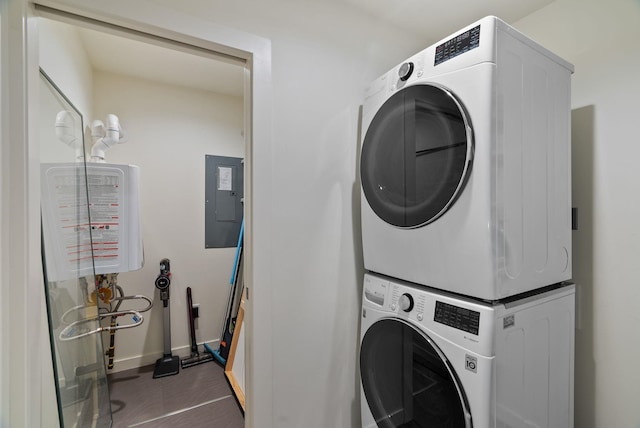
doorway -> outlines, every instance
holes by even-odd
[[[251,108],[244,110],[250,114],[245,115],[246,131],[244,137],[248,143],[249,148],[253,148],[253,142],[257,139],[262,140],[266,143],[270,142],[269,127],[269,121],[262,118],[257,118],[253,107],[256,103],[264,105],[264,101],[268,100],[268,90],[264,90],[269,78],[268,70],[270,67],[270,47],[262,41],[258,41],[257,45],[251,46],[251,42],[247,45],[246,41],[239,43],[229,43],[230,47],[221,50],[227,52],[232,51],[237,52],[240,59],[244,56],[245,64],[248,64],[245,69],[245,87],[251,88],[252,93],[251,101],[245,101],[245,108],[248,104]],[[251,221],[247,221],[246,240],[246,250],[247,254],[246,263],[247,269],[245,281],[249,284],[252,282],[253,258],[252,244],[253,240],[253,225]],[[252,183],[251,178],[256,174],[256,170],[252,168],[252,161],[251,156],[255,153],[248,149],[246,165],[249,173],[247,182],[249,190],[252,190]],[[59,14],[55,11],[45,8],[36,7],[39,16],[50,15],[56,15],[56,19],[63,15],[63,20],[70,20],[69,15],[63,13]],[[252,320],[251,313],[252,306],[250,302],[247,306],[247,337],[248,343],[251,343]],[[248,404],[248,416],[251,415],[251,390],[250,386],[252,369],[250,363],[247,368]],[[250,191],[246,193],[247,201],[247,220],[249,220],[255,210],[256,205],[253,203]],[[270,352],[263,353],[264,357],[259,365],[270,366]],[[270,149],[270,144],[260,145],[258,152],[267,153]],[[266,132],[262,134],[260,138],[254,138],[253,133],[259,128]],[[262,168],[258,168],[261,174],[267,173],[270,169],[267,163]],[[260,64],[257,68],[268,72],[264,73],[255,73],[256,67],[256,58]],[[256,298],[260,293],[259,288],[252,290],[252,298]],[[255,71],[251,79],[247,79],[246,72],[248,70]],[[261,328],[268,328],[270,321],[268,316],[266,322],[261,324]],[[237,48],[243,44],[251,49],[244,51]],[[157,18],[157,14],[153,14],[156,18],[147,19],[143,19],[144,22],[154,21]],[[251,350],[248,350],[247,361],[251,362]],[[259,82],[254,81],[257,74],[263,77]],[[267,383],[270,373],[259,382],[263,382]],[[110,24],[105,26],[113,32],[114,26]],[[262,238],[268,240],[268,233],[264,233]],[[262,302],[268,307],[268,298]],[[128,37],[134,38],[131,32],[128,32]],[[160,38],[162,43],[169,40]],[[263,307],[261,311],[263,315],[266,313]],[[111,20],[114,19],[112,14],[109,14]],[[257,122],[260,122],[260,126],[257,126]],[[269,346],[265,340],[265,346]],[[266,274],[266,279],[270,276]],[[249,416],[248,421],[252,418]],[[86,20],[82,21],[86,24]],[[158,42],[157,38],[154,42]]]
[[[40,17],[39,24],[40,66],[63,92],[76,99],[85,122],[84,137],[87,154],[95,151],[90,148],[98,120],[106,122],[110,113],[118,116],[121,127],[119,141],[100,153],[100,161],[117,165],[135,165],[140,172],[139,189],[140,225],[146,264],[114,269],[119,275],[109,277],[95,287],[110,293],[95,293],[110,307],[107,312],[141,309],[135,302],[123,301],[121,306],[109,302],[116,296],[147,296],[155,301],[154,307],[143,315],[145,321],[133,328],[102,333],[103,343],[97,348],[109,350],[109,373],[141,368],[154,363],[163,350],[163,327],[170,330],[172,350],[181,358],[189,356],[188,316],[185,295],[186,287],[192,288],[199,310],[196,337],[214,349],[218,348],[230,288],[228,279],[233,267],[235,244],[226,248],[209,248],[203,244],[205,233],[205,156],[221,155],[244,159],[243,98],[244,63],[237,60],[156,40],[151,45],[141,36],[138,41],[118,35],[112,28],[111,34]],[[163,308],[154,285],[159,262],[166,258],[171,260],[173,278],[170,323],[163,326]],[[63,410],[73,403],[86,401],[92,395],[68,388],[89,378],[85,365],[69,369],[78,374],[75,378],[59,376],[60,383],[74,395],[62,403]],[[42,142],[40,153],[41,162],[50,162],[69,148],[52,138]],[[81,337],[74,341],[52,341],[57,351],[90,339]],[[68,418],[87,418],[74,411],[65,413],[64,424],[69,425]],[[133,403],[119,402],[114,411],[119,414]],[[127,424],[140,422],[141,412],[129,412],[136,420],[120,421]],[[158,408],[156,414],[146,414],[147,419],[156,419],[164,414],[164,409]],[[96,253],[96,233],[105,234],[96,230],[94,234],[94,258],[110,256]],[[175,401],[166,405],[168,413],[176,412]],[[130,378],[146,375],[145,371],[132,373]],[[118,327],[126,326],[125,316],[120,318]],[[118,227],[124,228],[127,219],[123,216]],[[135,245],[129,244],[128,253],[130,259]],[[95,407],[106,413],[109,407],[102,405]],[[99,165],[92,155],[88,165]],[[119,377],[118,387],[129,384]],[[185,407],[193,407],[201,402],[189,402]],[[180,388],[181,383],[174,381],[172,389]],[[53,322],[60,315],[50,311]],[[46,268],[54,268],[49,265],[53,258],[47,258]],[[58,307],[59,298],[49,306]],[[114,248],[117,240],[108,240]],[[71,361],[58,359],[59,364]]]

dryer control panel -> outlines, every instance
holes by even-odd
[[[435,48],[434,67],[444,62],[479,46],[480,42],[480,25],[478,25],[442,43]]]

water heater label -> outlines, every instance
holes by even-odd
[[[41,178],[42,218],[49,281],[61,281],[96,274],[125,272],[142,268],[143,263],[142,240],[140,232],[139,201],[139,175],[137,167],[132,165],[96,164],[69,163],[42,164]]]
[[[435,52],[434,66],[438,65],[475,48],[479,47],[480,31],[480,25],[479,25],[471,29],[450,39],[436,47]]]

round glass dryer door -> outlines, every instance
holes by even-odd
[[[470,428],[471,420],[467,403],[456,376],[443,354],[428,337],[403,321],[391,319],[383,319],[372,325],[367,331],[362,342],[360,359],[362,386],[369,407],[378,427],[383,428],[409,427],[438,428]]]
[[[470,122],[461,103],[447,90],[439,86],[424,84],[407,87],[397,92],[386,101],[375,115],[365,135],[361,157],[361,181],[364,194],[372,210],[385,222],[399,227],[410,228],[422,226],[434,221],[449,209],[463,189],[471,169],[473,153],[473,141]]]

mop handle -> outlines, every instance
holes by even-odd
[[[195,338],[195,324],[194,320],[193,309],[192,296],[191,287],[187,287],[186,291],[187,293],[187,308],[189,312],[189,322],[191,342],[191,353],[197,353],[197,346]]]

